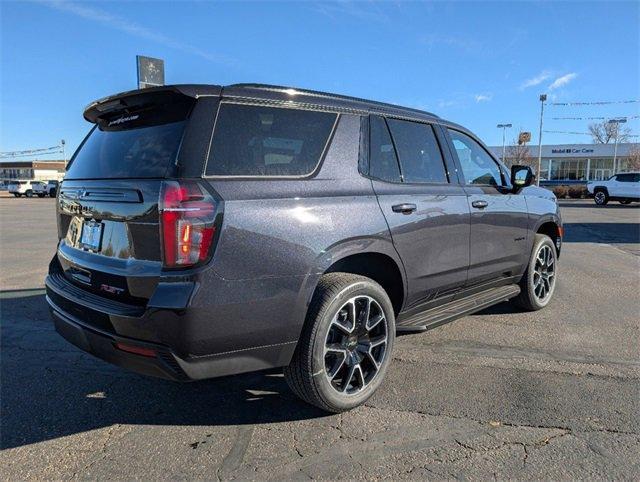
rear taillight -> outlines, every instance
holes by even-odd
[[[161,190],[159,204],[161,233],[163,245],[163,259],[165,267],[186,267],[195,265],[205,261],[209,258],[215,231],[216,204],[212,196],[195,181],[164,181]]]

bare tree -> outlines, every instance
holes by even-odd
[[[621,143],[628,142],[629,140],[631,130],[626,127],[621,127],[621,124],[617,123],[610,123],[606,120],[603,121],[589,124],[588,128],[594,144],[607,144],[611,142],[615,142],[616,132],[618,135],[618,142]]]
[[[537,160],[533,158],[527,145],[523,143],[519,144],[517,139],[514,139],[511,145],[507,146],[505,157],[506,157],[505,162],[509,168],[513,165],[527,165],[533,167],[537,166]]]
[[[631,171],[640,171],[640,144],[634,144],[629,151],[629,155],[627,163],[627,169]]]

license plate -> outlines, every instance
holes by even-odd
[[[102,223],[92,221],[90,222],[85,222],[82,227],[82,232],[80,240],[81,247],[94,251],[99,251],[101,242],[102,232]]]

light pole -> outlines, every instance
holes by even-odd
[[[626,118],[621,118],[617,119],[612,119],[608,120],[608,124],[615,124],[615,139],[614,148],[613,171],[613,175],[617,174],[616,173],[617,153],[617,149],[619,136],[619,132],[620,124],[628,122]]]
[[[65,147],[65,140],[63,139],[62,138],[61,143],[63,157],[63,161],[65,169],[66,169],[66,164]]]
[[[502,145],[502,162],[505,163],[505,140],[506,128],[511,128],[512,124],[508,123],[510,124],[499,124],[498,123],[497,128],[503,128]]]
[[[543,125],[543,120],[544,104],[547,99],[547,94],[541,94],[539,98],[541,103],[540,120],[539,135],[538,158],[536,178],[536,183],[539,187],[540,183],[541,159],[542,133]]]

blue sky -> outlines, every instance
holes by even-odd
[[[135,54],[164,58],[167,83],[214,83],[259,82],[310,88],[396,103],[428,110],[469,127],[490,145],[501,144],[501,134],[495,124],[508,121],[514,126],[507,139],[514,139],[519,128],[533,132],[533,142],[537,142],[539,94],[546,91],[554,102],[624,101],[640,99],[640,2],[210,2],[70,2],[64,1],[6,2],[0,3],[1,39],[0,151],[52,146],[62,138],[67,140],[67,152],[73,151],[90,127],[82,118],[83,107],[96,98],[136,87]],[[638,116],[640,103],[576,107],[547,107],[545,130],[586,132],[588,121],[553,121],[553,117],[595,117]],[[587,135],[543,134],[544,143],[589,142]],[[640,118],[628,122],[634,134],[640,134]]]

